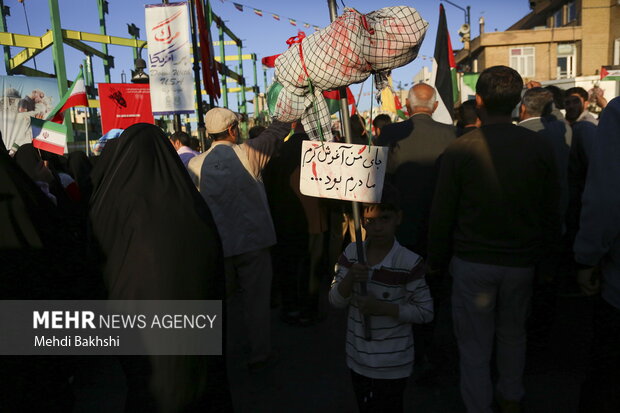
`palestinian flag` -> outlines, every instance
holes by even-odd
[[[317,31],[321,30],[319,26],[313,26],[314,30]]]
[[[50,120],[56,123],[63,123],[64,119],[64,111],[70,107],[83,106],[88,107],[88,99],[86,93],[85,85],[81,69],[77,78],[73,83],[70,89],[65,94],[57,106],[51,111],[46,120]]]
[[[475,99],[476,89],[476,84],[480,75],[479,73],[463,73],[460,79],[460,101],[464,102],[471,99]]]
[[[444,123],[453,124],[454,102],[458,100],[458,91],[456,83],[456,66],[452,47],[447,25],[444,7],[440,3],[440,13],[434,55],[431,83],[438,92],[438,100],[439,104],[437,109],[433,115],[434,120]]]
[[[290,24],[294,26],[297,26],[297,24],[296,20],[292,19],[288,18],[290,19],[288,19]]]
[[[396,113],[398,117],[404,120],[408,119],[408,114],[406,108],[403,111],[403,107],[397,95],[394,95],[394,101],[395,105]]]
[[[272,14],[272,16],[275,20],[279,21],[280,20],[280,16],[276,14]]]
[[[334,114],[340,110],[340,95],[339,90],[332,90],[330,91],[323,91],[322,94],[326,101],[330,114]],[[350,105],[354,105],[353,108],[355,108],[355,99],[349,87],[346,88],[347,94],[347,103]],[[354,109],[351,114],[355,113]]]
[[[616,81],[620,80],[620,68],[619,66],[615,66],[613,70],[611,66],[602,66],[600,72],[600,80],[616,80]]]
[[[243,9],[243,5],[237,3],[233,3],[234,6],[238,11],[243,12],[244,8]]]
[[[258,9],[254,9],[254,13],[259,16],[261,17],[263,16],[263,12],[262,11]]]
[[[304,28],[310,28],[310,24],[306,23],[303,24]]]
[[[65,150],[67,130],[64,125],[49,121],[38,119],[31,116],[31,126],[33,139],[32,144],[35,148],[60,155],[63,155]]]

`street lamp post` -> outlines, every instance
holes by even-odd
[[[465,13],[465,24],[469,25],[471,28],[470,23],[470,6],[468,6],[465,8],[462,7],[454,3],[449,0],[439,0],[445,2],[461,10]]]

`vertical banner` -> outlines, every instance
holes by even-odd
[[[104,134],[113,129],[124,129],[136,123],[149,123],[154,124],[154,119],[151,107],[150,89],[148,84],[127,84],[99,83],[98,85],[102,124],[102,133]]]
[[[151,101],[153,115],[159,115],[194,113],[194,86],[193,73],[191,65],[188,6],[186,2],[176,3],[149,5],[145,5],[145,16],[147,36]]]

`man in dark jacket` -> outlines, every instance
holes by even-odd
[[[435,88],[421,82],[410,89],[406,105],[412,116],[407,121],[385,125],[377,144],[381,146],[390,146],[389,163],[389,179],[400,192],[403,215],[402,222],[396,235],[399,243],[422,256],[426,257],[426,245],[428,216],[434,189],[436,173],[436,161],[445,149],[456,137],[456,132],[453,126],[440,123],[431,118],[438,105]]]
[[[553,147],[536,133],[511,123],[511,113],[520,100],[523,82],[517,71],[505,66],[493,66],[481,74],[476,87],[476,100],[482,127],[461,137],[451,144],[443,154],[430,219],[428,262],[431,274],[449,261],[453,282],[452,304],[454,325],[460,354],[461,392],[468,412],[492,413],[493,396],[490,363],[495,336],[497,340],[498,394],[503,411],[519,411],[519,404],[524,394],[522,379],[525,362],[526,339],[525,324],[532,288],[535,265],[559,235],[561,227],[559,206],[560,188]]]

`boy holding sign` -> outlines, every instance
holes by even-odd
[[[363,265],[358,262],[355,243],[351,243],[342,254],[336,266],[336,272],[329,295],[331,304],[340,308],[348,307],[349,314],[346,344],[347,364],[351,371],[352,381],[360,412],[380,411],[403,412],[403,395],[408,377],[411,373],[414,359],[413,337],[411,323],[427,323],[433,319],[433,302],[424,278],[424,271],[422,258],[399,244],[394,237],[402,215],[396,190],[385,185],[380,204],[365,204],[363,210],[363,224],[367,234],[364,246],[367,264]],[[364,315],[369,315],[371,336],[369,340],[365,339]],[[367,283],[368,295],[362,296],[360,283]]]

